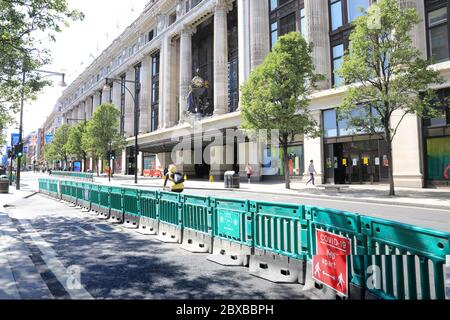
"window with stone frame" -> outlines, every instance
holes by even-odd
[[[438,62],[446,61],[450,59],[450,23],[449,19],[450,9],[450,1],[444,0],[425,0],[426,14],[427,38],[428,56]]]
[[[338,86],[344,84],[341,78],[335,75],[335,70],[339,68],[343,59],[343,53],[348,50],[350,45],[349,39],[353,28],[352,23],[355,19],[363,14],[374,0],[329,0],[329,4],[328,8],[329,12],[330,49],[330,55],[331,59],[330,63],[332,78],[332,86]]]
[[[277,38],[287,33],[294,31],[298,31],[305,35],[306,30],[301,30],[305,23],[304,0],[270,0],[269,4],[270,6],[270,11],[269,15],[270,19],[270,44],[271,48],[275,45]]]
[[[121,93],[120,106],[120,134],[123,135],[125,134],[125,109],[126,89],[126,76],[125,74],[120,77],[121,81],[120,86]]]
[[[160,54],[161,53],[157,52],[152,55],[152,69],[151,73],[152,77],[152,81],[151,104],[151,122],[150,131],[153,132],[158,129],[159,113],[159,84],[160,62]]]

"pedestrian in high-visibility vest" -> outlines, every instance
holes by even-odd
[[[164,188],[165,191],[168,181],[170,181],[172,185],[171,184],[170,191],[173,192],[180,193],[184,191],[184,178],[182,174],[178,172],[177,173],[177,169],[175,165],[170,165],[167,173],[165,177]]]

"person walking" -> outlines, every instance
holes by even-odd
[[[251,178],[253,174],[253,170],[252,166],[247,163],[246,166],[246,171],[248,180],[248,184],[252,183],[251,182]]]
[[[169,166],[168,171],[165,177],[165,180],[163,189],[166,190],[167,183],[170,181],[172,185],[171,184],[170,191],[173,192],[180,193],[184,191],[184,178],[182,174],[178,172],[176,166],[172,164],[172,165]]]
[[[311,181],[313,186],[314,184],[315,186],[315,174],[317,174],[316,170],[315,169],[313,160],[311,160],[310,163],[308,170],[308,172],[310,176],[310,178],[306,184],[307,186]]]

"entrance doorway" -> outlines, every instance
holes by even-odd
[[[389,165],[386,161],[386,156],[382,154],[384,149],[381,145],[385,142],[381,140],[366,140],[362,141],[356,141],[328,144],[325,148],[325,169],[326,179],[328,183],[343,184],[350,184],[377,183],[384,179],[387,175]]]

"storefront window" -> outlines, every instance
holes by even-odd
[[[267,148],[264,154],[263,175],[268,176],[284,176],[284,164],[282,154],[282,150],[278,148]],[[299,176],[303,174],[304,170],[303,145],[295,145],[288,148],[288,153],[289,171],[291,176]]]
[[[441,138],[433,138],[427,140],[427,156],[428,178],[429,180],[442,181],[450,181],[449,177],[450,175],[450,137],[443,137]]]
[[[273,47],[276,43],[278,36],[278,24],[279,23],[275,22],[271,24],[271,47]]]

